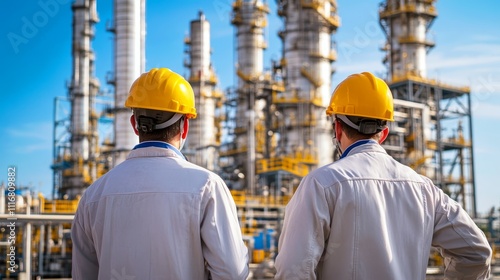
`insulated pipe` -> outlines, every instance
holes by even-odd
[[[26,214],[18,214],[14,215],[14,217],[8,214],[0,214],[0,219],[5,220],[9,218],[16,218],[17,221],[24,222],[72,222],[74,218],[74,215],[64,215],[48,214],[50,215],[42,214],[34,214],[30,215]],[[47,245],[51,244],[48,241],[50,240],[52,233],[52,228],[49,223],[47,230]],[[46,251],[50,252],[50,248]]]
[[[25,228],[23,255],[25,262],[25,268],[24,266],[26,280],[27,279],[32,279],[31,276],[31,265],[32,259],[31,261],[32,253],[32,226],[30,222],[27,222]],[[31,213],[31,206],[32,202],[31,195],[28,191],[26,205],[26,214],[28,217]]]

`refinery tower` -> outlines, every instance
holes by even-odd
[[[237,206],[239,220],[252,263],[272,262],[285,207],[302,178],[312,170],[335,160],[331,123],[324,114],[334,86],[331,82],[336,58],[334,34],[341,25],[336,0],[276,0],[277,11],[271,11],[265,0],[237,0],[232,2],[229,26],[234,29],[234,69],[236,84],[224,90],[219,89],[216,71],[217,62],[211,59],[211,24],[202,11],[184,27],[190,31],[184,39],[186,78],[194,89],[198,117],[190,121],[190,134],[183,150],[189,160],[221,175],[230,189]],[[110,69],[105,81],[114,87],[113,93],[103,93],[94,74],[94,54],[91,43],[94,36],[94,26],[98,21],[95,0],[75,0],[73,6],[72,74],[66,97],[55,99],[54,146],[54,174],[53,201],[37,198],[38,204],[27,208],[47,214],[22,235],[27,240],[34,240],[34,254],[40,275],[69,275],[71,252],[68,222],[57,215],[74,213],[80,196],[91,183],[123,160],[138,141],[129,124],[131,110],[123,107],[130,85],[145,70],[145,0],[114,0],[113,21],[107,26],[114,36],[114,69]],[[385,149],[396,159],[432,179],[434,183],[462,205],[472,217],[476,216],[470,89],[442,83],[427,76],[426,55],[435,45],[427,35],[437,15],[435,0],[386,0],[379,5],[379,20],[386,37],[382,57],[388,73],[383,77],[391,88],[395,105],[394,122],[390,124],[390,135],[384,143]],[[269,13],[277,13],[283,22],[278,35],[282,41],[281,58],[270,63],[270,69],[265,69],[264,54],[267,48],[266,36]],[[103,124],[112,126],[110,135],[99,134]],[[262,269],[272,270],[272,265],[260,265]]]
[[[264,54],[268,44],[265,39],[270,10],[267,2],[260,0],[245,1],[237,0],[232,3],[231,24],[234,28],[235,72],[237,84],[223,91],[218,88],[218,80],[211,57],[210,24],[201,11],[189,25],[189,34],[184,38],[186,77],[194,89],[199,117],[191,122],[190,136],[184,150],[190,160],[220,174],[231,189],[252,195],[272,194],[276,197],[291,196],[301,178],[314,168],[332,162],[335,157],[331,141],[332,129],[325,113],[333,87],[331,83],[336,57],[334,34],[340,25],[336,0],[277,0],[277,12],[283,23],[278,35],[282,41],[281,57],[276,61],[272,61],[270,69],[264,69]],[[426,77],[426,55],[434,45],[427,34],[437,14],[433,0],[388,0],[379,5],[380,24],[386,35],[386,43],[381,47],[385,53],[383,61],[387,68],[386,81],[390,84],[396,104],[395,122],[391,124],[391,134],[384,145],[393,157],[429,177],[474,216],[476,212],[472,144],[472,130],[469,88],[446,85]],[[130,85],[145,69],[145,1],[115,0],[113,24],[107,28],[115,34],[114,69],[107,77],[107,82],[114,86],[113,102],[99,114],[94,109],[100,85],[94,75],[94,57],[90,43],[93,37],[93,25],[98,21],[94,1],[79,0],[73,6],[74,15],[73,74],[69,87],[69,99],[71,103],[70,122],[56,122],[56,126],[66,124],[70,136],[66,142],[55,139],[54,158],[54,197],[77,198],[92,181],[123,160],[137,140],[129,126],[130,109],[122,107]],[[97,126],[104,113],[113,118],[113,137],[100,144]]]
[[[225,98],[226,110],[225,120],[229,141],[220,147],[220,162],[223,175],[233,189],[242,189],[251,194],[260,194],[271,191],[278,196],[285,194],[290,195],[300,178],[316,167],[331,162],[333,158],[333,149],[331,143],[331,126],[324,113],[331,94],[332,63],[336,56],[332,44],[332,35],[340,24],[335,1],[278,1],[278,13],[285,24],[279,34],[283,42],[282,56],[280,60],[272,62],[272,69],[264,71],[263,54],[268,45],[264,38],[269,8],[266,2],[258,1],[233,1],[232,25],[235,29],[236,43],[236,66],[235,71],[238,77],[238,83],[235,89],[229,91]]]
[[[447,85],[427,77],[426,54],[434,45],[427,34],[437,14],[434,0],[388,0],[381,4],[379,12],[380,23],[388,39],[383,48],[385,55],[383,61],[388,70],[386,79],[389,84],[395,100],[395,121],[390,129],[392,133],[385,143],[385,147],[395,159],[410,166],[418,172],[431,178],[434,183],[462,205],[472,217],[476,217],[473,149],[472,148],[472,125],[470,88]]]

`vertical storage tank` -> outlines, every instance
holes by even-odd
[[[189,160],[210,170],[215,170],[217,166],[217,152],[220,141],[220,129],[216,119],[216,108],[220,106],[219,102],[222,96],[221,92],[216,87],[218,80],[211,63],[210,32],[210,23],[206,19],[204,14],[200,12],[198,18],[190,22],[190,35],[185,38],[187,58],[185,65],[189,70],[189,81],[192,86],[196,98],[195,102],[197,110],[197,118],[190,120],[189,136],[182,152],[188,156]]]

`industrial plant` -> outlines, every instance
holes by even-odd
[[[234,198],[244,239],[249,250],[251,279],[273,278],[277,244],[286,206],[303,177],[316,168],[336,160],[338,156],[332,141],[332,124],[325,114],[334,85],[331,83],[337,57],[334,34],[342,26],[336,0],[277,0],[277,10],[272,12],[265,0],[234,0],[229,25],[234,29],[235,69],[237,84],[227,89],[221,89],[211,56],[211,24],[202,11],[189,22],[181,23],[189,32],[184,39],[184,65],[195,94],[198,117],[190,122],[189,136],[183,152],[189,160],[218,174],[224,179]],[[71,222],[81,196],[90,184],[125,159],[138,140],[129,123],[131,111],[124,106],[131,84],[145,70],[146,0],[113,0],[113,22],[107,28],[114,38],[114,69],[110,69],[105,81],[98,81],[95,75],[95,55],[92,45],[95,24],[99,22],[95,0],[76,0],[72,5],[72,74],[67,86],[67,96],[54,99],[53,198],[47,199],[41,195],[19,194],[16,207],[18,224],[23,224],[18,234],[17,273],[9,273],[5,247],[0,247],[0,278],[27,279],[37,276],[44,278],[71,278]],[[382,63],[387,67],[384,78],[392,90],[395,105],[394,122],[389,124],[390,134],[383,146],[391,156],[429,178],[460,204],[474,219],[477,215],[476,207],[470,88],[445,84],[427,76],[426,55],[436,45],[427,34],[438,14],[434,0],[385,0],[377,7],[380,26],[387,38],[381,50]],[[264,53],[268,45],[265,34],[270,13],[277,13],[283,22],[278,36],[282,40],[281,58],[271,62],[271,69],[265,69]],[[99,126],[112,126],[112,138],[99,134]],[[113,86],[113,93],[103,95],[100,89],[103,82]],[[443,264],[435,255],[429,263],[437,267]],[[7,214],[7,205],[0,205],[0,216]],[[0,232],[0,241],[7,240],[7,232]],[[61,104],[66,104],[71,111],[60,110]],[[3,190],[1,200],[5,201]]]

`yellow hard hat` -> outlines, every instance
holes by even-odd
[[[195,106],[195,98],[193,90],[190,84],[180,75],[166,68],[152,68],[149,72],[143,73],[140,77],[136,79],[130,89],[129,95],[125,103],[125,107],[146,109],[173,112],[183,114],[190,118],[196,118],[197,114]]]
[[[348,77],[337,86],[332,95],[329,105],[325,112],[329,116],[337,114],[340,115],[362,117],[389,121],[393,121],[394,110],[392,94],[387,84],[381,79],[368,72],[364,72],[359,74],[353,74]]]

